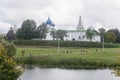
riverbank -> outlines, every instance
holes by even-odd
[[[57,48],[53,47],[46,48],[36,47],[25,47],[23,48],[17,48],[17,53],[15,57],[15,59],[19,62],[30,65],[30,64],[33,65],[38,65],[42,67],[51,67],[68,68],[89,68],[87,69],[92,68],[102,68],[113,67],[120,66],[120,55],[119,51],[120,52],[119,48],[105,48],[105,49],[103,52],[101,48],[69,48],[71,47],[67,48],[60,48],[59,54]],[[22,53],[23,52],[25,53]]]

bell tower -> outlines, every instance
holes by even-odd
[[[84,28],[82,22],[81,16],[79,16],[79,22],[78,20],[77,30],[80,31],[84,31]]]
[[[78,40],[83,41],[84,39],[84,28],[82,22],[81,16],[79,16],[79,21],[78,22],[77,29],[78,33],[76,33],[80,36],[78,36]]]

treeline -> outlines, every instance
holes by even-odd
[[[49,40],[15,40],[14,43],[19,46],[50,46],[57,47],[58,45],[58,41],[57,40],[53,41]],[[79,47],[92,48],[102,48],[103,46],[101,42],[89,42],[75,41],[59,41],[59,46],[62,47]],[[111,48],[118,47],[120,46],[116,44],[112,44],[106,43],[104,44],[105,48]]]
[[[6,36],[8,40],[13,40],[17,39],[22,40],[27,40],[38,39],[43,40],[41,39],[46,39],[47,34],[49,30],[49,29],[46,24],[47,23],[43,23],[38,26],[37,26],[35,21],[34,20],[30,20],[28,19],[24,21],[19,29],[15,30],[12,28],[8,31],[7,36]],[[64,38],[62,37],[66,36],[66,33],[68,33],[64,30],[56,30],[53,28],[50,33],[50,34],[53,38],[53,40],[57,38],[58,39],[63,40]]]
[[[114,43],[120,43],[120,33],[118,29],[110,29],[106,31],[104,28],[99,28],[99,33],[101,38],[101,42],[103,42],[103,39],[105,42]]]
[[[6,36],[8,40],[30,40],[39,39],[41,40],[46,39],[47,33],[50,31],[50,35],[52,36],[53,40],[58,40],[56,39],[63,40],[64,40],[64,37],[68,35],[65,35],[68,33],[64,30],[56,30],[53,28],[54,29],[50,30],[49,29],[45,23],[43,23],[38,26],[37,26],[35,21],[33,20],[28,19],[24,21],[23,22],[20,28],[16,30],[15,30],[12,28],[8,31],[7,36]],[[101,42],[105,41],[103,42],[114,43],[120,43],[120,33],[118,29],[110,29],[106,31],[104,28],[99,28],[99,30],[98,31],[93,28],[94,27],[90,27],[86,30],[86,34],[85,32],[87,39],[91,40],[89,41],[92,42],[92,40],[96,34],[99,35],[100,35],[101,41]]]

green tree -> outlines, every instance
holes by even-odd
[[[25,20],[22,24],[21,28],[18,29],[16,33],[16,37],[19,39],[24,39],[29,40],[35,38],[35,35],[36,23],[34,20],[31,20],[27,19],[29,20]]]
[[[38,26],[36,30],[37,38],[41,38],[39,39],[43,40],[41,39],[46,38],[48,31],[47,25],[44,23],[42,23],[42,24]]]
[[[99,28],[99,33],[101,41],[102,43],[103,41],[103,40],[105,33],[106,30],[103,28]]]
[[[15,39],[15,36],[13,28],[11,28],[8,32],[6,36],[9,41],[10,39],[10,41]]]
[[[115,42],[117,38],[115,34],[112,32],[106,32],[105,35],[105,42],[107,42],[111,43]]]
[[[120,33],[118,29],[110,29],[106,32],[113,32],[115,34],[116,38],[117,38],[115,42],[120,42]]]
[[[87,39],[91,40],[89,41],[92,42],[92,40],[97,33],[96,34],[96,29],[95,31],[93,27],[89,27],[86,32]]]
[[[56,37],[56,30],[52,30],[50,33],[50,34],[52,37],[54,41]]]
[[[13,58],[8,56],[7,54],[8,54],[4,47],[0,44],[0,80],[17,80],[22,73],[21,68],[18,68],[16,63],[13,59]]]
[[[56,31],[57,39],[64,40],[64,37],[67,36],[67,31],[63,30],[58,30]]]

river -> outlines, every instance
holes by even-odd
[[[120,77],[116,76],[113,74],[112,75],[113,70],[107,69],[68,69],[52,68],[40,68],[36,67],[32,69],[25,69],[25,71],[20,78],[20,80],[120,80]]]

